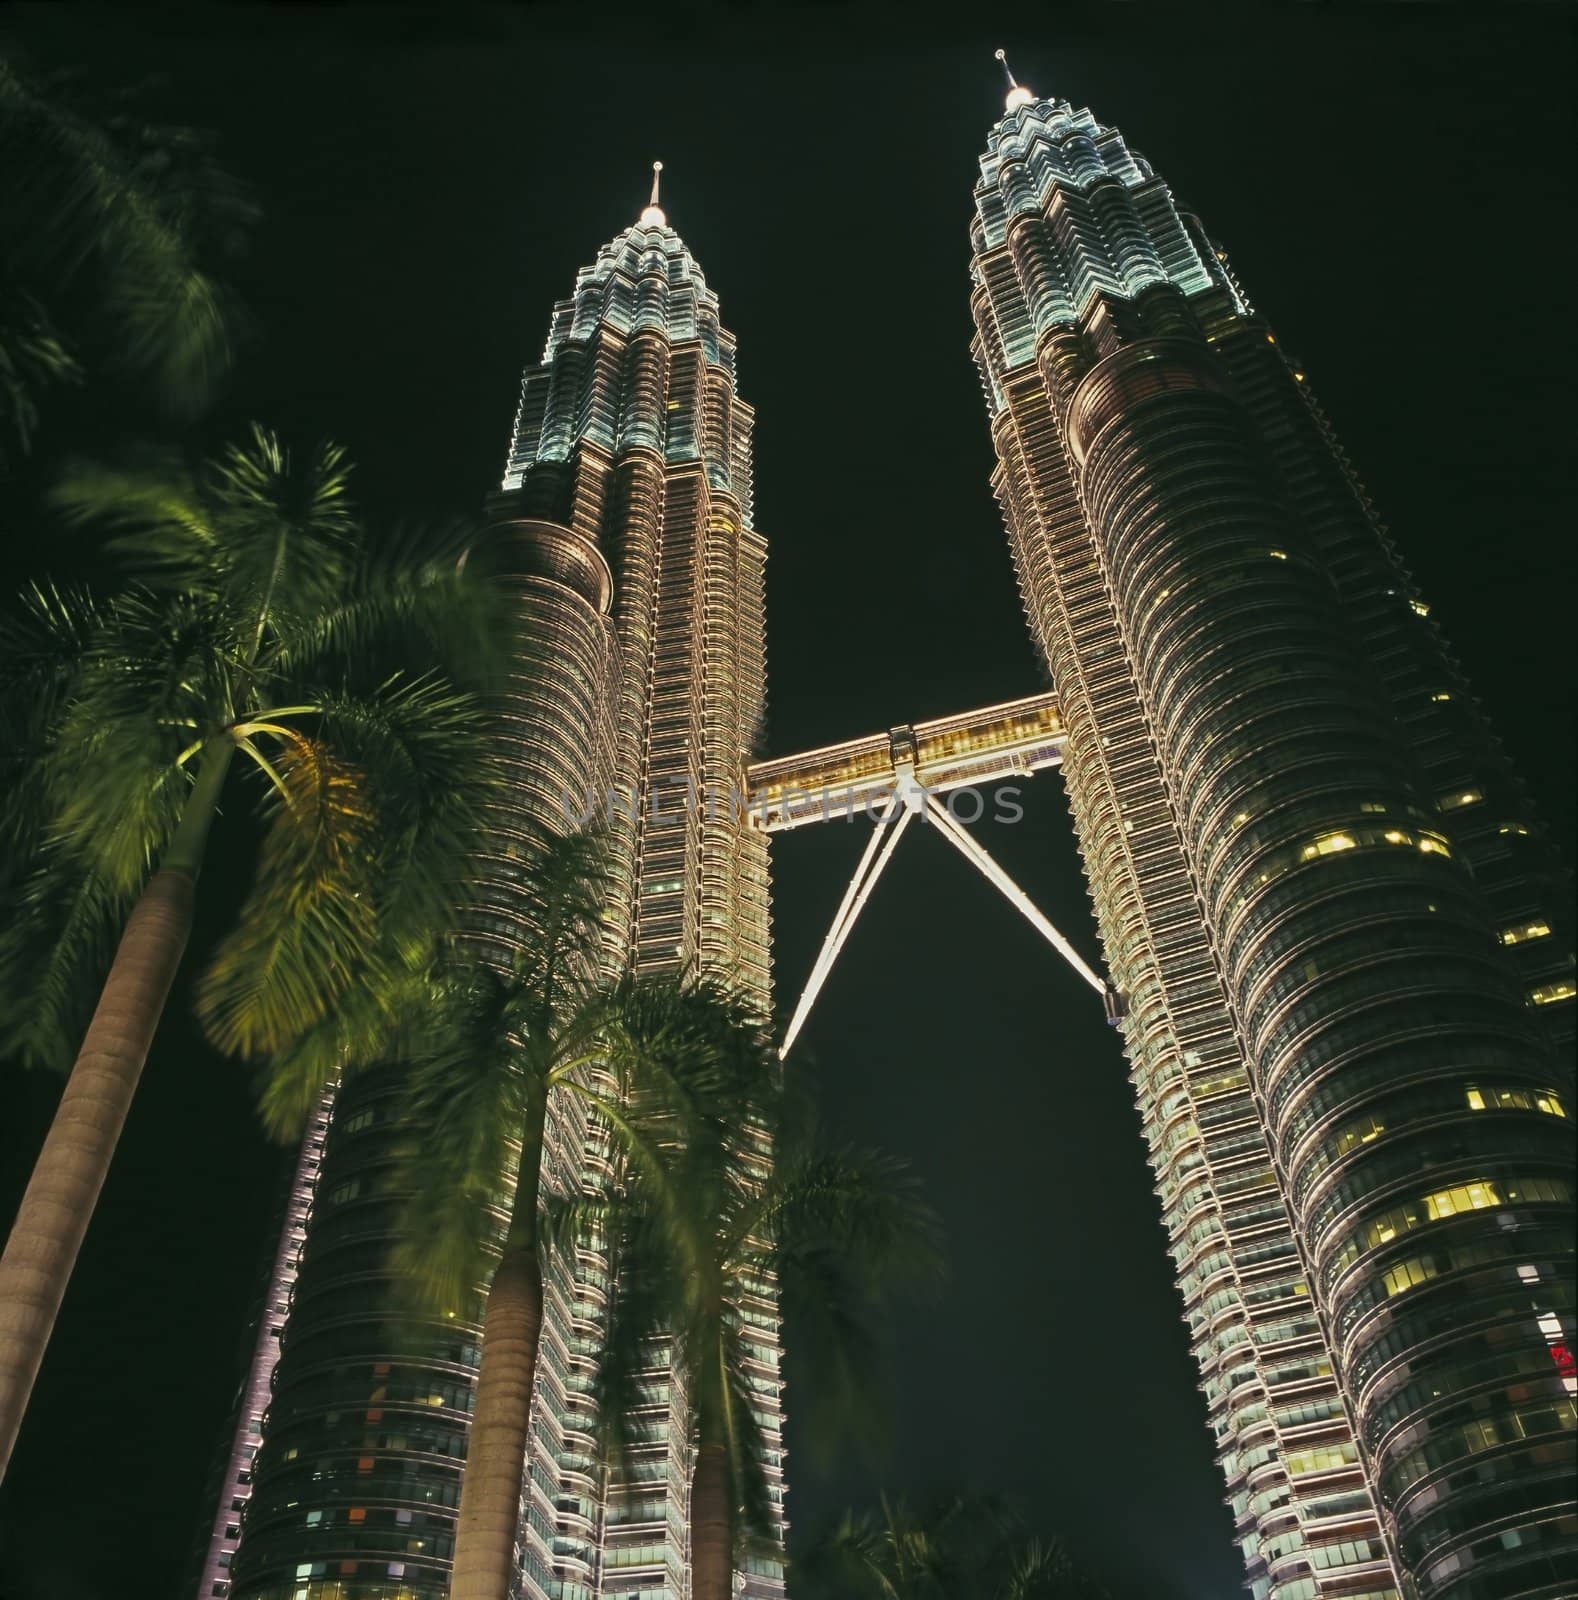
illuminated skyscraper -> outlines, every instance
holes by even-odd
[[[1578,1520],[1573,1507],[1572,1212],[1572,930],[1560,873],[1502,753],[1308,389],[1206,234],[1120,134],[1062,99],[1040,99],[1011,81],[1006,112],[988,136],[972,225],[975,344],[998,460],[995,478],[1029,619],[1061,703],[1066,781],[1110,974],[1128,1001],[1123,1033],[1218,1452],[1255,1595],[1290,1600],[1332,1596],[1553,1597],[1578,1593]],[[1406,315],[1406,284],[1374,285]]]
[[[543,360],[526,372],[502,492],[494,501],[494,544],[518,602],[522,654],[507,717],[513,803],[497,818],[468,935],[505,960],[521,926],[514,893],[522,821],[565,827],[567,810],[587,801],[611,819],[614,889],[607,916],[609,969],[674,970],[687,963],[721,972],[766,1003],[769,981],[766,838],[730,803],[760,730],[764,699],[763,541],[751,524],[751,410],[735,393],[733,337],[719,325],[717,298],[657,203],[579,274],[573,295],[555,308]],[[459,1319],[394,1332],[384,1312],[393,1210],[389,1075],[369,1072],[347,1083],[334,1110],[264,1427],[233,1576],[204,1591],[267,1600],[437,1600],[445,1593],[481,1328]],[[595,1462],[591,1392],[597,1331],[609,1291],[605,1260],[588,1250],[551,1264],[520,1526],[520,1596],[529,1600],[679,1600],[688,1592],[689,1427],[683,1383],[657,1348],[628,1485],[608,1485]],[[777,1308],[766,1299],[745,1307],[758,1413],[766,1422],[770,1492],[783,1502]],[[606,1167],[606,1150],[577,1100],[552,1109],[544,1176],[561,1193]],[[763,1600],[783,1593],[781,1561],[754,1557],[742,1593]]]

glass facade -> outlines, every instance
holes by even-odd
[[[1111,976],[1129,999],[1124,1038],[1230,1501],[1256,1600],[1363,1595],[1558,1596],[1578,1584],[1578,1521],[1572,1499],[1572,925],[1560,870],[1500,749],[1308,391],[1206,234],[1120,134],[1066,101],[1020,98],[991,132],[976,193],[971,303],[998,464],[995,479],[1032,628],[1056,687],[1065,725],[1064,770]]]
[[[527,371],[488,553],[517,599],[519,661],[503,719],[513,793],[493,824],[465,934],[502,961],[521,933],[516,891],[528,822],[564,829],[582,818],[607,824],[614,858],[605,957],[609,970],[715,969],[766,1003],[769,983],[767,842],[733,803],[761,728],[765,688],[762,538],[751,525],[750,408],[735,394],[733,337],[719,325],[716,298],[679,237],[654,209],[605,248],[554,313],[543,361]],[[481,1295],[423,1323],[391,1314],[388,1251],[398,1205],[390,1076],[377,1070],[356,1076],[338,1093],[235,1560],[234,1595],[254,1600],[439,1600],[446,1592],[481,1334]],[[592,1383],[609,1285],[606,1259],[592,1248],[551,1260],[518,1540],[521,1600],[680,1600],[688,1591],[689,1422],[683,1382],[665,1347],[655,1345],[628,1483],[609,1482],[594,1457]],[[777,1310],[769,1289],[745,1311],[773,1494],[783,1504]],[[562,1096],[551,1105],[543,1175],[551,1190],[570,1192],[607,1166],[605,1136]],[[740,1593],[761,1600],[783,1595],[782,1560],[754,1556]]]

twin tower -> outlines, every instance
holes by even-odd
[[[1562,874],[1499,747],[1309,392],[1206,233],[1120,134],[1069,103],[1014,86],[982,158],[971,237],[972,303],[1001,503],[1028,618],[1056,695],[936,727],[945,753],[1034,733],[1061,761],[1228,1498],[1255,1600],[1493,1600],[1578,1594],[1578,1517],[1573,1502],[1572,932]],[[750,408],[736,393],[735,346],[701,270],[657,204],[605,247],[554,312],[543,359],[526,374],[496,517],[524,640],[507,729],[517,808],[497,819],[474,938],[505,956],[517,934],[522,818],[563,826],[567,794],[636,796],[610,810],[615,873],[606,956],[612,968],[712,967],[769,1000],[768,811],[696,800],[751,792],[765,697],[764,540],[753,524]],[[480,1330],[453,1318],[395,1335],[387,1318],[391,1088],[368,1072],[328,1104],[302,1153],[197,1595],[250,1600],[444,1600]],[[655,1349],[630,1482],[610,1482],[595,1458],[591,1391],[608,1264],[590,1249],[552,1267],[517,1550],[521,1600],[684,1600],[689,1593],[687,1396],[663,1349]],[[775,1307],[767,1297],[739,1306],[773,1495],[784,1505],[780,1355]],[[563,1191],[602,1159],[597,1128],[562,1106],[551,1129],[547,1179]],[[782,1558],[743,1556],[737,1592],[756,1600],[785,1594]]]

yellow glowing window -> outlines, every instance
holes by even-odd
[[[1391,1297],[1427,1281],[1437,1275],[1438,1268],[1429,1259],[1420,1257],[1401,1263],[1384,1274],[1382,1279],[1386,1294]]]
[[[1542,1112],[1565,1119],[1568,1114],[1554,1091],[1546,1091],[1535,1096],[1535,1105]]]
[[[1305,381],[1305,374],[1301,371],[1294,371],[1293,375],[1296,381],[1301,382]]]
[[[1451,852],[1445,841],[1437,836],[1427,835],[1419,837],[1419,850],[1424,853],[1436,853],[1450,857]]]
[[[1287,560],[1288,556],[1286,552],[1278,549],[1271,549],[1267,552],[1271,557],[1281,560]]]
[[[1578,989],[1572,980],[1558,980],[1537,987],[1530,991],[1529,997],[1533,1004],[1538,1005],[1552,1004],[1572,997]]]
[[[1391,829],[1385,832],[1384,837],[1387,842],[1393,844],[1410,844],[1414,842],[1411,835],[1401,830]]]
[[[1502,824],[1498,831],[1503,836],[1528,836],[1530,832],[1528,827],[1520,823],[1513,822]]]
[[[352,1523],[360,1523],[365,1521],[367,1513],[365,1507],[353,1507],[348,1509],[348,1521]]]
[[[1423,1197],[1428,1220],[1436,1220],[1473,1210],[1483,1209],[1504,1203],[1492,1182],[1486,1180],[1452,1187]]]
[[[1428,604],[1418,599],[1411,599],[1410,602],[1411,609],[1418,615],[1422,616],[1428,616],[1430,611]]]
[[[1543,920],[1537,919],[1526,923],[1506,928],[1500,931],[1499,937],[1503,944],[1509,946],[1548,936],[1552,930]]]
[[[1470,1109],[1481,1110],[1486,1109],[1486,1103],[1481,1091],[1476,1088],[1470,1088],[1466,1091],[1467,1103]]]
[[[1277,343],[1273,334],[1267,332],[1266,337],[1267,342],[1271,344]]]
[[[1446,703],[1451,701],[1452,697],[1450,693],[1445,691],[1433,693],[1431,697],[1433,703]]]
[[[1453,810],[1482,802],[1484,798],[1482,791],[1470,789],[1442,797],[1439,804],[1441,810]]]
[[[1320,836],[1301,851],[1301,859],[1306,860],[1355,848],[1357,843],[1352,836],[1346,833],[1339,832]]]

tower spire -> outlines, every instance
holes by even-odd
[[[1006,100],[1006,110],[1011,111],[1032,102],[1035,96],[1028,88],[1019,84],[1007,62],[1005,49],[998,48],[994,53],[996,59],[1002,64],[1009,87],[1009,91]]]
[[[642,225],[663,227],[667,225],[666,215],[659,205],[659,185],[663,163],[659,160],[653,162],[652,168],[653,176],[649,204],[642,212],[639,220]]]

